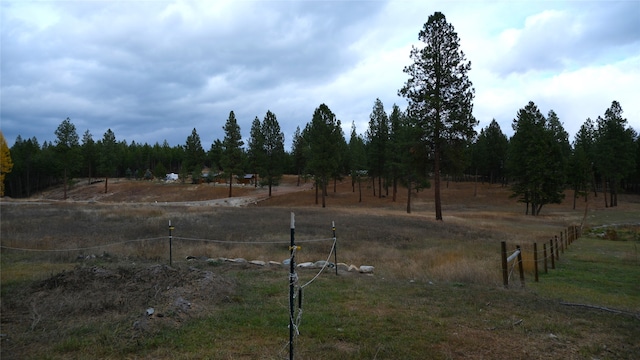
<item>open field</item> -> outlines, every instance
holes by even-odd
[[[68,192],[71,200],[63,201],[59,188],[23,201],[4,199],[0,202],[1,272],[1,355],[3,359],[44,358],[158,358],[275,359],[288,358],[288,267],[275,265],[261,266],[204,259],[235,258],[280,262],[289,257],[290,213],[295,213],[295,238],[301,245],[296,262],[326,260],[332,246],[332,221],[336,226],[338,263],[375,266],[374,275],[328,269],[304,290],[300,333],[295,342],[296,359],[365,359],[543,359],[633,359],[640,350],[640,197],[620,195],[618,208],[605,209],[602,197],[591,198],[586,213],[584,200],[572,211],[572,202],[545,207],[539,217],[524,216],[524,206],[508,198],[508,190],[497,185],[479,184],[474,197],[474,184],[450,182],[442,191],[444,222],[435,222],[432,189],[414,195],[411,215],[406,213],[406,190],[399,191],[397,199],[373,197],[371,188],[363,183],[363,202],[347,180],[330,187],[326,209],[315,204],[315,192],[308,183],[297,188],[295,178],[289,176],[268,200],[265,189],[236,186],[231,200],[226,186],[167,184],[122,180],[110,182],[109,193],[103,194],[104,185],[79,182]],[[546,241],[570,225],[584,223],[586,234],[563,253],[558,265],[535,284],[529,270],[525,289],[501,287],[500,241],[523,245]],[[627,224],[616,229],[616,241],[599,238],[600,225]],[[298,274],[303,285],[317,274],[318,269],[301,269]],[[174,227],[169,267],[169,220]],[[155,314],[144,314],[151,307]]]

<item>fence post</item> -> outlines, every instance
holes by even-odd
[[[519,269],[520,279],[521,283],[521,287],[524,288],[525,287],[525,283],[523,267],[522,254],[521,249],[519,245],[516,246],[518,253],[517,258]]]
[[[538,258],[537,247],[537,243],[534,242],[533,244],[534,258],[534,268],[535,278],[535,282],[537,282],[539,281],[538,274]]]
[[[543,247],[544,265],[544,271],[546,275],[548,272],[548,268],[547,263],[548,259],[547,256],[547,252],[546,243],[543,243]]]
[[[293,355],[294,347],[293,349],[294,326],[293,320],[294,314],[294,297],[296,276],[295,271],[295,242],[294,238],[295,230],[295,216],[293,212],[291,212],[290,240],[290,263],[289,286],[289,306],[290,310],[289,319],[289,356],[290,360],[293,360]]]
[[[560,250],[564,255],[564,238],[562,232],[560,232]]]
[[[506,242],[502,240],[501,245],[501,250],[502,266],[503,280],[503,284],[505,288],[508,288],[508,268],[506,252]]]
[[[560,255],[558,249],[559,251],[558,246],[558,239],[557,234],[554,239],[555,241],[555,250],[556,260],[559,260],[560,259],[559,256]]]
[[[554,252],[553,239],[550,239],[550,250],[551,268],[554,269],[555,269],[555,257]]]
[[[333,240],[334,242],[334,257],[335,271],[336,277],[338,274],[338,268],[337,263],[338,265],[337,258],[337,243],[336,232],[335,221],[332,221]]]
[[[174,226],[171,225],[171,220],[169,220],[169,244],[170,256],[169,261],[171,267],[172,265],[172,230],[174,230]]]
[[[502,266],[503,280],[503,284],[505,288],[508,288],[508,268],[506,250],[506,242],[502,240],[501,245],[501,252]]]

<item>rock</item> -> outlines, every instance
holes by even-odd
[[[150,316],[154,314],[155,310],[155,309],[151,307],[146,310],[146,315],[149,316]]]
[[[359,270],[360,273],[373,273],[374,271],[374,266],[362,265]]]
[[[359,268],[352,264],[352,265],[349,266],[347,271],[351,272],[352,271],[359,271]]]
[[[284,265],[290,265],[291,261],[291,259],[289,258],[282,261],[283,266]]]
[[[227,261],[237,263],[247,263],[247,260],[243,258],[236,258],[234,259],[227,259]]]
[[[266,262],[265,261],[257,260],[253,260],[248,262],[251,264],[261,266],[265,266],[266,264]]]
[[[312,262],[305,262],[297,265],[297,267],[301,268],[305,268],[307,269],[312,268],[316,265]]]
[[[322,260],[321,260],[314,263],[314,267],[319,269],[324,267],[327,266],[328,266],[326,261]]]
[[[348,265],[344,263],[338,263],[337,266],[339,270],[348,271],[349,271],[349,265]]]
[[[275,265],[279,266],[282,265],[280,262],[275,261],[268,261],[270,262],[267,264],[272,265],[276,266]]]

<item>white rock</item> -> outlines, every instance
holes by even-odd
[[[305,262],[297,265],[297,267],[302,268],[312,268],[314,267],[314,263],[312,262]]]
[[[269,261],[269,265],[279,265],[277,266],[283,265],[279,262],[275,261]]]
[[[361,274],[362,273],[373,273],[374,271],[374,266],[362,265],[359,270]]]
[[[146,315],[149,316],[153,315],[155,311],[154,308],[151,307],[146,310]]]
[[[347,271],[359,271],[359,268],[352,264],[352,265],[349,266]]]
[[[265,261],[257,260],[253,260],[248,262],[251,264],[252,264],[260,266],[265,266],[266,264],[266,262]]]

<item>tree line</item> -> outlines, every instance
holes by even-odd
[[[367,129],[360,134],[353,123],[348,142],[342,130],[342,123],[326,104],[318,105],[306,126],[296,128],[290,151],[284,149],[285,140],[275,114],[268,110],[262,121],[257,117],[253,120],[246,145],[232,110],[223,127],[225,138],[215,140],[206,152],[195,127],[183,145],[171,146],[166,141],[152,145],[118,140],[110,129],[97,141],[87,129],[80,139],[71,120],[66,118],[55,131],[56,141],[39,144],[35,137],[24,139],[19,136],[9,150],[13,168],[2,172],[7,196],[26,197],[55,184],[65,183],[65,193],[70,178],[83,177],[90,182],[100,176],[107,192],[109,177],[124,177],[140,179],[163,178],[168,171],[178,173],[183,182],[188,178],[193,182],[223,180],[228,183],[230,198],[236,177],[253,173],[263,186],[277,186],[283,174],[298,174],[298,185],[303,177],[311,178],[316,186],[316,204],[327,205],[328,187],[348,176],[361,202],[363,182],[371,182],[367,187],[377,197],[391,197],[394,202],[400,187],[407,191],[407,212],[411,212],[411,193],[433,186],[436,220],[442,220],[440,189],[442,177],[499,183],[511,188],[513,197],[525,205],[525,214],[539,215],[544,205],[562,202],[566,188],[573,189],[574,208],[577,199],[602,192],[606,206],[616,206],[620,191],[640,191],[640,139],[624,117],[621,105],[616,100],[595,121],[587,119],[571,142],[557,114],[551,109],[545,117],[532,101],[518,111],[512,123],[513,135],[508,139],[495,119],[477,133],[478,121],[472,115],[474,89],[467,75],[472,66],[460,49],[457,33],[442,13],[437,12],[430,16],[418,36],[425,47],[413,47],[410,54],[413,63],[403,69],[409,78],[397,93],[407,99],[408,104],[405,110],[394,104],[388,114],[379,98],[374,101]],[[211,169],[205,175],[203,168]]]

